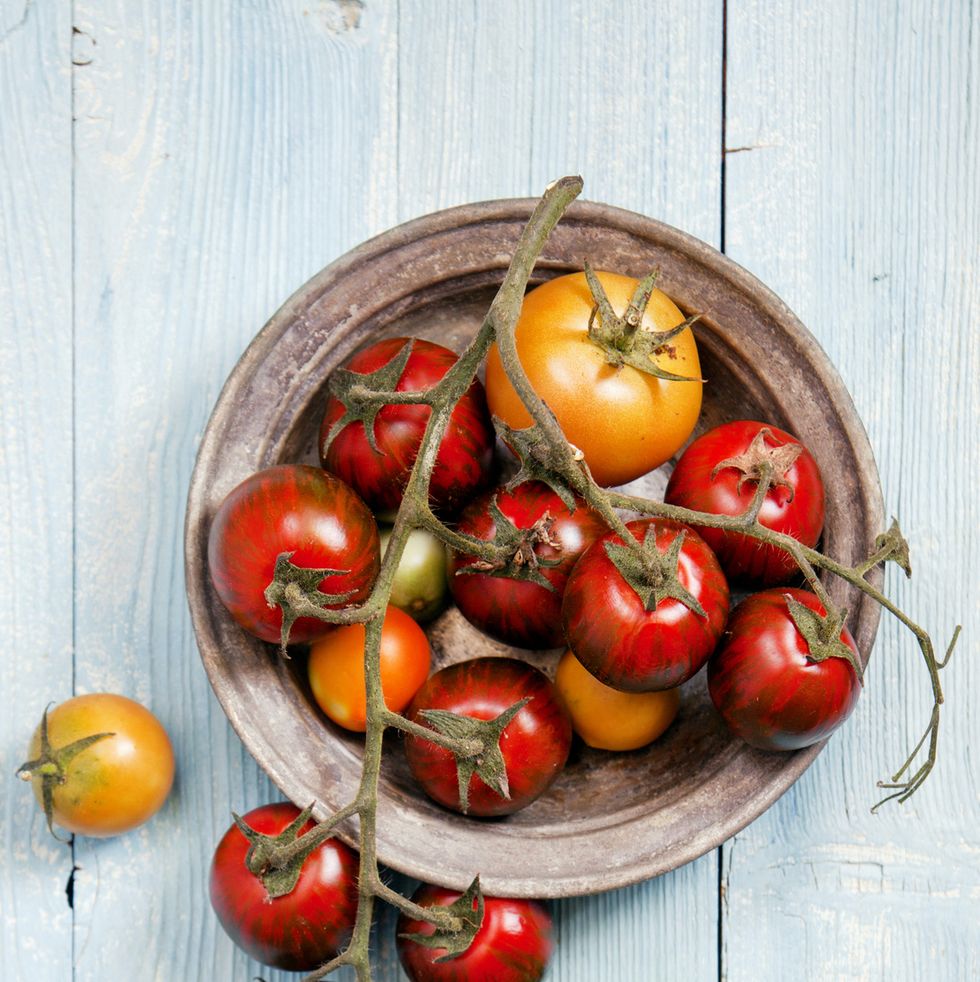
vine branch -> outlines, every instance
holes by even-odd
[[[357,815],[360,841],[359,904],[352,939],[344,952],[304,978],[303,982],[317,982],[342,965],[353,965],[359,982],[371,980],[368,946],[375,899],[388,903],[415,920],[425,920],[450,933],[460,929],[460,920],[446,908],[422,908],[381,882],[377,861],[377,808],[383,734],[389,727],[422,738],[462,756],[474,753],[475,747],[464,738],[451,737],[406,719],[385,707],[380,680],[381,626],[396,571],[412,528],[425,528],[450,547],[491,563],[507,558],[505,547],[456,532],[435,516],[428,503],[429,484],[439,448],[455,405],[471,385],[492,343],[496,342],[506,374],[533,420],[534,439],[522,440],[522,446],[535,446],[542,454],[532,462],[536,472],[579,495],[632,550],[643,548],[628,530],[621,511],[656,516],[688,524],[737,532],[790,553],[830,618],[844,619],[844,612],[835,608],[817,571],[823,571],[845,580],[893,614],[917,639],[932,685],[934,703],[929,725],[909,757],[888,782],[879,782],[879,787],[892,792],[874,807],[894,798],[905,801],[920,787],[935,765],[942,691],[939,673],[949,660],[961,630],[957,627],[943,660],[937,661],[930,636],[865,578],[868,572],[882,562],[893,559],[908,570],[907,547],[895,526],[877,540],[872,555],[851,568],[759,523],[761,507],[776,478],[770,469],[761,469],[751,503],[740,516],[718,516],[601,488],[594,482],[581,453],[567,441],[554,414],[533,389],[518,356],[514,331],[529,277],[547,236],[583,187],[580,177],[566,177],[549,185],[523,231],[503,281],[475,337],[440,382],[424,392],[380,394],[353,383],[351,391],[363,395],[365,403],[427,404],[431,410],[374,588],[366,602],[358,607],[303,612],[333,623],[365,623],[364,663],[367,699],[367,722],[362,773],[355,801],[326,820],[318,834],[326,838],[339,821]],[[928,743],[927,757],[915,768],[915,761]]]

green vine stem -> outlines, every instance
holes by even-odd
[[[939,673],[948,661],[960,633],[957,627],[943,661],[936,660],[931,637],[865,578],[868,571],[891,559],[908,570],[907,547],[896,526],[876,541],[874,553],[856,567],[848,567],[758,523],[759,510],[773,479],[769,472],[761,473],[753,498],[743,515],[719,517],[600,488],[592,479],[581,453],[567,442],[556,418],[534,391],[517,355],[515,328],[530,275],[547,236],[583,186],[579,177],[565,177],[549,185],[524,229],[502,283],[476,336],[442,380],[424,393],[380,393],[362,385],[364,404],[400,403],[429,405],[431,412],[372,594],[362,606],[335,610],[304,611],[331,623],[364,623],[367,715],[362,774],[355,800],[297,841],[297,850],[307,836],[329,837],[341,819],[357,817],[359,824],[359,904],[351,944],[335,958],[306,976],[302,982],[318,982],[343,964],[353,966],[359,982],[370,982],[369,941],[375,899],[383,900],[413,918],[427,921],[449,934],[465,929],[461,919],[447,907],[422,908],[382,883],[377,862],[377,807],[384,730],[394,728],[431,741],[464,758],[475,750],[469,741],[430,730],[386,709],[380,678],[380,629],[394,577],[412,528],[426,528],[450,547],[491,563],[510,558],[500,545],[463,535],[444,524],[428,506],[428,489],[438,450],[454,406],[471,385],[492,343],[496,342],[508,378],[531,416],[541,440],[535,440],[534,472],[580,496],[621,538],[626,547],[639,551],[644,547],[628,532],[622,512],[663,517],[689,524],[736,531],[791,553],[833,623],[842,623],[845,613],[834,607],[817,571],[837,576],[865,593],[896,617],[916,637],[929,672],[935,702],[928,727],[902,767],[880,787],[891,792],[873,810],[894,797],[904,801],[919,788],[935,765],[942,691]],[[915,768],[919,753],[928,742],[927,758]]]
[[[360,608],[323,612],[323,619],[335,623],[365,622],[365,672],[367,716],[362,774],[354,809],[359,820],[359,903],[351,943],[338,957],[305,977],[304,982],[316,982],[343,965],[353,965],[359,982],[370,982],[369,943],[375,898],[380,898],[404,911],[450,932],[459,929],[459,920],[444,909],[419,907],[383,885],[379,874],[376,848],[378,788],[384,730],[391,725],[411,731],[414,724],[390,712],[384,704],[380,678],[380,639],[384,613],[394,577],[411,529],[425,526],[446,541],[480,554],[482,558],[497,559],[497,551],[454,533],[436,519],[428,505],[428,489],[438,450],[455,405],[468,389],[495,338],[513,332],[532,268],[551,230],[582,187],[581,178],[567,177],[549,186],[522,233],[509,268],[478,333],[450,371],[421,400],[432,408],[372,594]],[[463,743],[425,731],[423,736],[462,754],[471,749]]]
[[[804,546],[790,537],[764,527],[757,520],[746,526],[733,526],[730,518],[705,514],[624,494],[613,493],[608,496],[614,507],[670,518],[685,523],[723,529],[737,527],[740,532],[789,552],[794,558],[830,617],[841,614],[832,603],[816,571],[822,569],[844,580],[867,595],[899,620],[915,637],[928,672],[934,700],[929,722],[923,735],[901,766],[892,776],[890,781],[878,781],[878,788],[892,791],[871,808],[874,813],[889,800],[897,799],[903,803],[920,787],[931,772],[936,762],[940,713],[944,698],[939,672],[948,664],[961,632],[961,625],[956,626],[943,659],[937,659],[933,643],[928,633],[865,578],[868,572],[875,566],[893,557],[879,549],[872,557],[877,561],[872,565],[863,562],[851,568],[813,549]],[[903,781],[903,776],[908,774],[927,740],[929,749],[925,760]]]

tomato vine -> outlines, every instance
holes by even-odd
[[[372,978],[367,948],[376,898],[395,906],[408,920],[430,922],[453,951],[464,951],[480,926],[476,919],[461,914],[467,906],[420,906],[381,882],[376,852],[376,822],[383,733],[392,727],[452,751],[460,762],[480,751],[477,738],[432,731],[385,707],[380,680],[380,630],[397,568],[412,529],[423,528],[476,562],[499,566],[513,558],[503,542],[484,540],[447,527],[429,505],[429,486],[441,442],[456,403],[466,394],[491,346],[495,343],[506,374],[534,423],[520,432],[500,424],[500,433],[521,459],[520,480],[532,477],[546,482],[567,501],[573,493],[586,502],[636,555],[638,569],[648,565],[643,544],[628,531],[620,510],[739,533],[790,554],[827,613],[823,621],[815,614],[799,630],[815,645],[823,636],[836,637],[847,613],[833,605],[818,572],[823,571],[847,581],[894,615],[915,636],[930,676],[934,701],[931,718],[922,738],[890,780],[878,784],[888,793],[873,809],[894,798],[905,802],[924,782],[935,765],[943,693],[939,673],[949,660],[960,632],[957,628],[942,660],[937,659],[931,637],[866,578],[871,570],[890,560],[909,572],[908,547],[896,523],[876,540],[872,556],[851,568],[759,523],[758,514],[765,495],[779,475],[763,467],[753,499],[742,515],[713,515],[604,489],[593,481],[582,454],[567,442],[558,421],[533,388],[517,355],[515,328],[531,271],[548,235],[583,187],[579,177],[564,177],[548,187],[522,233],[506,275],[476,336],[449,371],[426,392],[394,393],[396,379],[380,378],[381,389],[370,385],[368,375],[350,379],[345,398],[356,405],[348,412],[371,415],[387,402],[425,404],[431,410],[376,581],[368,599],[356,608],[312,610],[304,605],[302,613],[335,624],[365,624],[364,664],[367,702],[367,721],[361,779],[355,799],[286,848],[288,855],[331,836],[340,822],[357,816],[360,848],[357,915],[350,944],[338,956],[305,977],[304,982],[320,980],[344,964],[354,967],[359,982]],[[480,896],[478,880],[474,880],[473,896]],[[642,289],[634,302],[642,305]]]

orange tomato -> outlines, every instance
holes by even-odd
[[[636,693],[619,691],[603,684],[585,669],[571,650],[567,650],[559,662],[556,673],[555,684],[571,717],[574,730],[589,746],[599,749],[617,751],[631,750],[645,746],[660,736],[676,717],[679,706],[679,693],[677,689]]]
[[[87,747],[72,758],[65,768],[64,781],[53,786],[52,821],[68,831],[94,837],[107,837],[127,831],[143,823],[159,810],[171,789],[175,768],[173,750],[166,732],[155,716],[140,704],[121,695],[100,693],[73,697],[47,713],[48,740],[55,751],[95,734],[112,733]],[[41,752],[41,726],[33,734],[29,750],[30,760],[36,760]],[[35,774],[31,780],[39,803],[43,805],[43,779]]]
[[[362,624],[340,626],[311,645],[308,667],[309,680],[315,700],[326,715],[337,724],[355,732],[364,732],[366,728],[366,690],[364,676],[364,655],[365,629]],[[380,656],[382,689],[387,707],[396,713],[404,709],[427,678],[432,660],[427,636],[412,618],[396,607],[389,605],[386,611],[382,631]]]
[[[702,387],[696,342],[690,328],[678,334],[653,361],[659,368],[695,381],[665,381],[627,365],[617,367],[608,363],[605,352],[588,337],[588,326],[594,303],[584,273],[574,273],[547,282],[526,295],[515,336],[519,359],[534,389],[555,414],[568,441],[583,452],[595,482],[606,487],[626,483],[661,465],[680,449],[692,432],[701,408]],[[486,374],[487,399],[491,412],[515,429],[527,428],[533,421],[504,372],[498,349],[494,345],[488,354]],[[665,293],[653,289],[640,329],[664,332],[682,323],[685,316]],[[624,313],[638,281],[615,273],[596,273],[616,313]]]

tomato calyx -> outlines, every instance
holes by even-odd
[[[385,455],[376,442],[375,421],[378,414],[388,404],[417,404],[427,401],[427,392],[398,392],[397,388],[413,350],[415,339],[408,339],[399,352],[385,364],[372,372],[360,373],[344,368],[335,369],[330,378],[329,393],[344,405],[344,414],[332,424],[320,448],[321,458],[325,458],[330,447],[336,438],[349,424],[360,422],[371,450],[376,454]]]
[[[327,576],[349,574],[349,570],[324,569],[299,567],[290,562],[293,552],[283,552],[277,556],[273,579],[265,589],[264,596],[270,607],[280,607],[282,614],[282,622],[280,642],[280,653],[285,658],[289,658],[287,648],[291,627],[299,617],[307,616],[322,619],[325,607],[342,603],[351,597],[354,591],[347,591],[336,594],[323,593],[319,589],[320,582]]]
[[[474,774],[488,787],[505,799],[510,800],[509,784],[505,761],[500,748],[500,740],[503,732],[521,709],[530,701],[531,697],[525,697],[509,707],[493,719],[483,720],[438,709],[422,709],[418,714],[438,732],[460,743],[462,748],[452,751],[456,760],[460,809],[465,815],[469,808],[469,785]]]
[[[649,525],[646,530],[642,546],[629,546],[611,539],[603,544],[606,554],[625,581],[639,597],[646,611],[654,611],[661,602],[669,598],[676,599],[702,618],[707,619],[707,614],[698,600],[680,581],[678,574],[680,553],[688,531],[684,528],[675,536],[665,551],[661,552],[656,544],[657,530],[655,525]]]
[[[38,757],[23,764],[16,770],[16,775],[26,781],[41,779],[42,803],[49,832],[58,841],[67,843],[71,839],[63,839],[54,831],[53,824],[54,803],[53,798],[55,786],[66,784],[68,767],[74,758],[94,744],[110,737],[115,736],[115,732],[103,732],[90,735],[59,748],[52,747],[48,732],[48,715],[50,704],[44,710],[40,726],[40,753]]]
[[[669,342],[698,321],[701,313],[691,315],[669,331],[656,331],[643,326],[643,316],[660,271],[654,270],[638,282],[630,302],[621,316],[615,312],[602,285],[587,261],[584,270],[594,304],[589,320],[588,337],[602,349],[609,364],[619,367],[627,365],[661,380],[683,382],[704,382],[701,378],[678,375],[662,369],[655,359],[663,355],[674,357]]]
[[[429,949],[446,949],[444,954],[432,960],[437,963],[449,961],[465,953],[470,947],[483,924],[485,909],[485,903],[478,874],[464,893],[451,904],[434,905],[426,910],[445,912],[455,919],[459,926],[455,929],[436,926],[432,933],[412,932],[400,933],[398,937],[409,940]]]
[[[306,858],[333,834],[333,827],[315,826],[303,835],[299,832],[310,819],[314,806],[312,802],[297,815],[295,819],[277,835],[267,835],[252,828],[237,813],[231,813],[235,824],[248,841],[249,846],[245,859],[246,868],[261,881],[271,900],[291,893],[295,889]]]
[[[455,575],[476,573],[532,582],[552,592],[556,588],[540,571],[541,566],[546,568],[560,565],[562,548],[560,541],[551,534],[556,521],[547,511],[528,528],[520,528],[506,516],[500,508],[495,494],[490,500],[489,511],[494,523],[494,533],[491,540],[504,557],[490,560],[479,559],[457,570]],[[536,550],[539,545],[545,545],[558,552],[559,556],[552,560],[539,556]]]
[[[807,658],[814,663],[820,663],[832,657],[842,659],[851,664],[859,681],[863,685],[863,667],[859,659],[851,648],[840,639],[846,617],[846,610],[842,610],[831,615],[822,615],[799,601],[789,594],[784,594],[790,616],[807,645],[808,649]]]
[[[785,477],[804,449],[803,445],[795,442],[771,446],[766,441],[776,439],[769,427],[762,427],[743,452],[721,461],[712,469],[710,477],[713,482],[722,470],[731,468],[739,471],[735,493],[741,494],[743,485],[747,482],[758,483],[760,490],[757,496],[761,500],[770,488],[784,488],[788,493],[788,501],[792,501],[795,494],[795,486]]]
[[[519,459],[520,467],[516,475],[506,483],[505,489],[512,492],[518,485],[531,481],[540,481],[552,489],[569,509],[574,511],[576,504],[575,496],[568,483],[581,482],[583,478],[584,456],[569,445],[559,452],[544,431],[536,424],[523,429],[514,429],[495,415],[492,420],[496,432]],[[570,466],[580,468],[572,474],[568,473]]]

